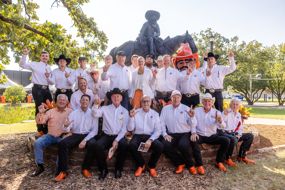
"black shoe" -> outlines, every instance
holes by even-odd
[[[41,164],[40,163],[37,167],[37,169],[33,172],[31,176],[34,177],[40,175],[44,170],[44,166]]]
[[[122,176],[122,171],[120,170],[115,170],[115,178],[121,178]]]
[[[109,170],[105,169],[101,171],[100,170],[99,179],[100,180],[104,180],[106,177],[108,173],[108,171]]]

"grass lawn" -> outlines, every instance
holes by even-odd
[[[251,114],[251,117],[263,118],[276,119],[281,119],[285,120],[285,109],[277,108],[264,108],[256,107],[252,107],[251,112],[250,110]]]
[[[21,123],[9,124],[0,126],[0,134],[9,134],[24,133],[35,132],[36,130],[36,126],[35,122],[29,122],[27,123]]]

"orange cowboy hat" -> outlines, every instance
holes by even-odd
[[[191,49],[189,43],[181,43],[179,48],[176,52],[176,53],[173,57],[173,62],[176,68],[176,63],[181,60],[189,59],[193,59],[196,60],[196,67],[197,69],[200,65],[198,53],[195,53],[193,54]]]

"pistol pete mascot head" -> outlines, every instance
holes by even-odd
[[[196,68],[199,68],[200,66],[199,58],[198,53],[195,53],[193,54],[191,49],[188,43],[182,43],[179,48],[176,52],[176,53],[173,57],[173,63],[174,65],[180,72],[188,69],[188,68],[190,61],[195,61],[196,63]]]

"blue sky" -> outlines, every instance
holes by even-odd
[[[257,40],[265,45],[269,46],[273,44],[280,44],[285,42],[285,1],[281,0],[198,0],[111,0],[90,0],[89,3],[83,6],[84,12],[89,16],[94,18],[100,29],[105,32],[109,40],[107,52],[113,47],[118,46],[129,40],[135,40],[138,35],[142,25],[146,21],[144,17],[145,12],[150,9],[159,11],[161,15],[158,22],[160,27],[162,38],[183,34],[187,29],[190,33],[197,32],[210,28],[226,37],[238,36],[240,40],[248,42],[253,40]],[[38,14],[42,22],[46,20],[62,24],[70,34],[76,34],[75,30],[72,26],[72,20],[68,17],[66,9],[62,7],[55,7],[51,8],[51,1],[43,1],[35,0],[40,6]]]

